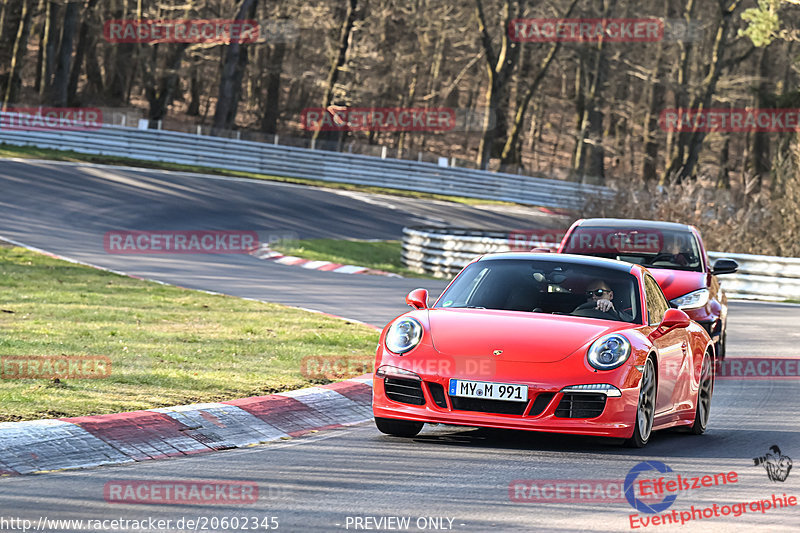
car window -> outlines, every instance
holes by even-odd
[[[564,244],[563,253],[595,256],[615,259],[654,268],[663,268],[679,270],[702,271],[703,267],[700,248],[694,234],[689,230],[624,228],[614,227],[578,226],[574,229]]]
[[[647,303],[648,321],[649,325],[655,325],[661,322],[666,311],[669,307],[668,303],[657,283],[650,275],[645,276],[645,291]]]
[[[615,269],[557,261],[549,261],[518,259],[492,259],[473,263],[464,270],[438,300],[434,307],[445,308],[481,308],[536,313],[560,314],[637,323],[641,323],[641,318],[638,281],[631,273]],[[599,310],[597,299],[610,299],[613,305],[611,310]],[[598,298],[597,289],[602,293]]]

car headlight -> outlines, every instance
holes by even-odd
[[[669,301],[680,309],[693,309],[703,307],[708,303],[710,294],[709,290],[704,288],[694,291]]]
[[[610,334],[597,339],[591,346],[587,354],[587,358],[590,365],[599,370],[611,370],[623,364],[628,358],[631,352],[631,344],[625,337],[619,334]]]
[[[388,350],[397,354],[403,354],[411,350],[420,342],[422,335],[422,325],[415,319],[410,317],[406,317],[396,321],[392,324],[387,332],[385,339],[385,344]]]

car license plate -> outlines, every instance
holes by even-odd
[[[449,383],[449,396],[511,401],[528,401],[528,386],[501,383],[451,379]]]

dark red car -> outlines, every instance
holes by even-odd
[[[727,298],[716,276],[736,272],[739,264],[730,259],[719,259],[711,266],[700,233],[694,226],[669,222],[627,219],[595,218],[577,220],[566,233],[558,249],[560,253],[587,255],[616,259],[644,266],[651,272],[673,307],[684,310],[691,319],[702,325],[713,339],[718,360],[724,358],[726,341]]]

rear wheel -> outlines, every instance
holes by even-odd
[[[387,418],[375,417],[375,422],[378,430],[386,434],[401,437],[412,437],[418,434],[424,426],[424,422],[419,422],[391,419]]]
[[[631,438],[624,442],[626,446],[636,448],[641,448],[645,446],[649,440],[652,430],[654,418],[656,394],[657,390],[657,382],[654,363],[652,358],[648,357],[643,369],[640,387],[640,391],[634,428],[634,432]]]
[[[702,367],[697,399],[696,413],[694,423],[689,430],[690,433],[697,435],[703,434],[706,429],[710,414],[711,398],[713,393],[714,379],[714,366],[711,354],[707,352],[704,357]]]

